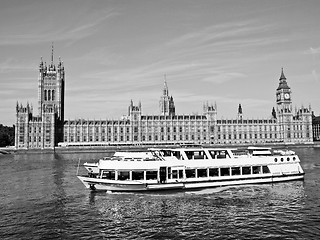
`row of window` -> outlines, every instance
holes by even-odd
[[[55,99],[55,91],[53,90],[44,90],[44,100],[47,101],[54,101]]]
[[[186,169],[173,169],[169,167],[167,169],[166,179],[177,179],[200,178],[218,177],[229,176],[249,175],[262,174],[266,174],[271,172],[267,166],[245,166],[243,167],[234,167],[212,168],[208,168]],[[117,180],[160,180],[160,173],[154,170],[150,171],[134,170],[136,171],[125,171],[107,170],[103,170],[99,176],[104,179]]]
[[[276,131],[278,130],[278,126],[276,125],[240,125],[227,125],[223,126],[219,125],[216,127],[218,128],[218,132],[223,131],[240,131],[238,130],[249,131],[247,130],[252,131],[250,130],[257,131],[268,131],[268,127],[269,129],[269,131]]]
[[[275,136],[276,139],[276,133],[272,131],[278,131],[276,126],[272,129],[270,125],[270,131],[262,131],[262,129],[255,131],[239,131],[239,128],[234,127],[234,132],[227,131],[227,128],[222,128],[218,125],[217,130],[218,136],[222,136],[221,139],[231,139],[233,135],[234,139],[240,139],[244,138],[245,139],[254,137],[255,138],[266,138]],[[147,133],[169,133],[173,132],[173,133],[202,132],[207,132],[207,126],[199,127],[201,126],[195,127],[180,126],[174,127],[143,127],[133,126],[133,133],[139,133],[139,129],[142,134]],[[125,132],[129,134],[131,132],[129,127],[93,127],[81,126],[77,127],[69,126],[65,126],[65,133],[66,135],[69,131],[72,135],[72,133],[82,134],[92,133],[102,134],[106,132],[110,134],[112,133],[116,134]],[[211,126],[209,130],[214,133],[214,126]],[[227,127],[230,128],[230,126]]]
[[[273,119],[267,120],[263,120],[259,119],[261,120],[217,120],[217,123],[220,124],[238,124],[236,123],[241,124],[241,123],[244,124],[264,124],[262,123],[267,124],[273,124],[277,121],[275,120],[271,120]]]
[[[41,142],[41,138],[42,140],[41,136],[37,137],[31,137],[30,135],[29,139],[29,143]],[[46,143],[47,142],[50,142],[51,140],[50,134],[49,136],[48,134],[45,138]]]
[[[218,134],[218,139],[259,139],[257,138],[264,139],[262,138],[269,139],[277,138],[278,135],[276,133],[272,134],[273,133],[267,134],[256,134],[258,133],[253,134],[249,133],[251,134],[227,134],[222,135]]]
[[[104,141],[109,141],[107,142],[116,141],[114,142],[121,141],[119,142],[127,141],[131,141],[131,135],[122,136],[124,135],[116,136],[104,136],[94,135],[96,136],[90,135],[82,135],[84,136],[78,135],[76,136],[72,135],[68,136],[65,132],[64,141],[67,142],[80,142],[85,141],[83,142]],[[147,136],[143,136],[141,137],[141,141],[182,141],[184,140],[189,141],[189,140],[193,141],[198,140],[198,141],[203,140],[207,140],[207,136],[205,135],[202,136],[198,135],[172,135],[174,136],[166,135],[168,136],[162,135],[151,135]],[[139,139],[137,135],[133,135],[132,137],[133,141],[139,141]]]
[[[135,141],[140,141],[139,137],[135,134],[123,135],[102,135],[95,134],[97,135],[79,134],[76,135],[72,134],[68,135],[65,131],[65,142],[79,142],[83,141],[85,142],[90,141],[88,142],[99,141],[109,141],[107,142],[116,141],[114,142],[121,141],[119,142],[126,141],[131,141],[132,138]],[[180,141],[184,140],[189,141],[189,140],[193,141],[208,140],[207,134],[203,133],[202,134],[180,135],[155,134],[151,135],[141,135],[141,141]],[[217,140],[244,140],[249,139],[247,140],[258,139],[277,139],[280,135],[275,133],[276,134],[240,134],[230,135],[232,134],[226,135],[217,135]],[[292,134],[287,134],[287,138],[302,138],[305,134],[299,133]],[[305,133],[306,138],[309,138],[309,133]],[[214,139],[214,135],[210,138]]]

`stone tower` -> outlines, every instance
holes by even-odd
[[[291,133],[292,128],[293,116],[292,108],[291,89],[287,84],[287,80],[285,76],[282,67],[281,74],[281,75],[279,79],[279,85],[276,91],[277,114],[277,119],[279,124],[280,130],[280,139],[284,141],[285,142],[289,142],[292,137],[292,131]]]
[[[57,114],[57,119],[64,120],[64,99],[65,77],[65,73],[63,63],[60,58],[57,67],[54,63],[53,47],[52,45],[51,62],[48,66],[44,62],[43,64],[42,57],[39,66],[38,89],[38,105],[39,115],[42,115],[45,111],[45,109],[54,109]]]
[[[174,101],[172,96],[169,96],[168,86],[167,85],[166,78],[165,76],[163,90],[163,95],[162,95],[160,100],[159,103],[160,110],[160,114],[166,116],[174,116],[175,114],[175,108]]]
[[[16,121],[15,144],[17,149],[22,148],[26,149],[30,148],[51,149],[57,146],[58,142],[63,142],[64,112],[65,79],[65,73],[63,63],[60,58],[57,67],[54,63],[53,47],[52,45],[51,62],[48,66],[41,58],[39,66],[38,85],[38,115],[34,117],[33,108],[28,105],[24,107],[17,102],[16,111]]]
[[[64,105],[65,83],[65,72],[63,63],[60,58],[57,67],[54,63],[53,45],[52,47],[51,58],[51,63],[47,66],[45,62],[43,64],[42,57],[39,66],[38,89],[38,108],[39,114],[45,123],[48,119],[47,115],[51,113],[55,113],[55,145],[59,142],[63,142],[63,135],[64,113]]]

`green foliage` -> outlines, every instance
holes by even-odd
[[[0,147],[13,146],[14,144],[15,132],[14,134],[15,128],[14,126],[11,127],[7,126],[3,126],[1,123],[0,126]]]

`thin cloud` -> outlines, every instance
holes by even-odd
[[[6,73],[17,72],[34,71],[35,67],[34,65],[30,64],[30,62],[25,63],[19,62],[16,60],[12,58],[7,58],[0,63],[0,73]]]
[[[108,19],[118,15],[117,13],[110,10],[108,11],[102,10],[97,13],[92,15],[83,15],[80,22],[70,23],[63,23],[60,28],[53,29],[45,25],[41,22],[27,22],[25,28],[31,29],[28,33],[24,33],[16,34],[16,31],[6,30],[10,32],[1,36],[0,41],[0,46],[16,45],[37,44],[44,42],[59,41],[72,41],[68,43],[70,44],[77,40],[85,38],[94,34],[100,29],[97,27]]]
[[[305,51],[306,54],[309,54],[316,55],[320,53],[320,47],[318,48],[314,48],[310,47],[309,50]]]
[[[207,77],[205,77],[201,80],[204,81],[214,83],[223,83],[229,81],[235,80],[238,79],[242,79],[246,77],[247,77],[247,75],[242,73],[236,72],[217,72],[217,73],[209,75],[209,77],[207,74],[203,74]]]

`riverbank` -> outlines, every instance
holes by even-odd
[[[141,151],[146,150],[149,148],[171,148],[180,147],[180,145],[167,145],[156,145],[155,146],[145,145],[111,146],[106,146],[100,147],[102,146],[88,147],[57,147],[53,149],[20,149],[18,150],[13,147],[0,148],[0,154],[24,154],[37,153],[41,154],[50,153],[50,154],[55,153],[60,154],[93,152],[98,153],[112,153],[118,151]],[[211,144],[201,145],[202,147],[227,148],[245,148],[249,146],[263,147],[280,148],[302,148],[300,147],[306,148],[311,147],[320,148],[320,142],[314,142],[316,143],[294,144],[273,143],[263,144]],[[198,144],[194,146],[199,146]]]

